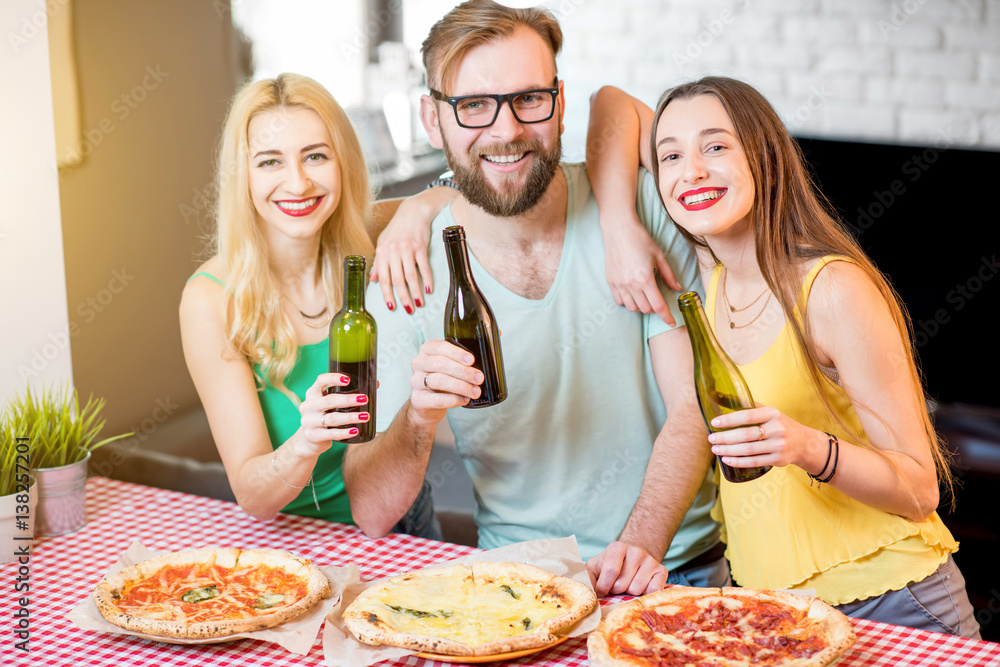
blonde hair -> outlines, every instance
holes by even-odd
[[[535,31],[551,48],[554,59],[561,49],[563,36],[558,22],[549,10],[537,8],[513,9],[489,0],[470,0],[453,9],[433,25],[421,48],[428,85],[447,95],[451,95],[451,85],[460,62],[469,51],[478,46],[511,36],[518,28],[524,27]]]
[[[342,191],[338,206],[322,228],[318,258],[324,289],[330,304],[339,304],[341,299],[343,258],[349,254],[361,254],[371,260],[374,250],[367,228],[371,194],[362,149],[347,115],[326,89],[311,78],[285,72],[275,78],[248,83],[235,95],[225,120],[218,156],[215,249],[227,271],[226,320],[230,344],[253,364],[259,365],[261,373],[257,375],[260,390],[267,383],[283,392],[298,405],[299,399],[283,384],[299,358],[294,327],[281,306],[279,285],[269,263],[269,252],[251,196],[249,184],[249,145],[248,130],[251,120],[261,114],[281,109],[310,109],[319,116],[330,133],[333,153],[339,163],[342,180]]]
[[[800,149],[769,102],[751,85],[726,77],[706,77],[676,87],[663,94],[655,110],[650,146],[652,156],[656,155],[656,129],[661,116],[670,102],[710,94],[719,99],[732,121],[739,141],[747,160],[757,193],[750,215],[758,265],[767,284],[779,301],[786,315],[793,312],[801,285],[800,267],[803,262],[829,255],[849,258],[862,270],[881,294],[901,338],[906,372],[926,403],[923,379],[915,358],[912,322],[899,296],[840,221],[829,202],[817,189],[807,169]],[[841,419],[831,407],[810,331],[793,316],[786,319],[803,351],[812,382],[842,427],[859,443],[870,443]],[[931,448],[938,474],[954,502],[953,483],[948,452],[935,430],[928,413],[921,410],[923,430]],[[679,227],[679,231],[695,246],[705,249],[717,260],[704,240]],[[657,167],[652,173],[659,192],[659,176]]]

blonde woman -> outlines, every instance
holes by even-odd
[[[236,94],[224,125],[218,160],[218,204],[214,254],[187,282],[180,306],[181,333],[186,362],[200,397],[236,499],[250,515],[267,521],[280,511],[354,524],[340,468],[346,446],[340,442],[357,434],[357,425],[370,417],[363,409],[369,397],[356,394],[324,394],[325,388],[347,381],[343,375],[328,372],[327,325],[341,303],[343,258],[349,254],[374,255],[369,229],[370,190],[362,149],[344,111],[320,83],[300,75],[286,74],[249,84]],[[427,484],[396,530],[439,538]]]

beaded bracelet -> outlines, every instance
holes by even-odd
[[[839,440],[834,434],[826,433],[829,439],[828,456],[826,462],[818,475],[807,473],[810,478],[810,486],[812,486],[812,480],[816,480],[820,486],[824,483],[829,483],[835,475],[839,458]],[[825,477],[821,477],[826,470],[830,463],[832,454],[833,464],[830,473]]]

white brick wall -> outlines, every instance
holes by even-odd
[[[951,144],[1000,149],[1000,0],[549,0],[545,5],[557,13],[564,30],[565,50],[559,64],[561,76],[566,80],[568,101],[564,142],[567,159],[582,158],[589,95],[604,83],[619,86],[652,106],[665,88],[708,74],[725,74],[751,82],[766,95],[792,130],[798,135],[908,144],[934,144],[946,136]]]

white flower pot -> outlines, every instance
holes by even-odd
[[[37,535],[56,536],[70,533],[84,526],[86,516],[85,512],[87,467],[91,454],[88,452],[85,458],[77,462],[54,468],[41,468],[33,470],[38,488],[38,509],[36,523]]]
[[[23,492],[4,496],[0,496],[0,565],[17,561],[18,552],[21,547],[30,547],[33,541],[22,538],[33,538],[38,496],[37,491],[38,487],[37,483],[32,483],[27,493]]]

